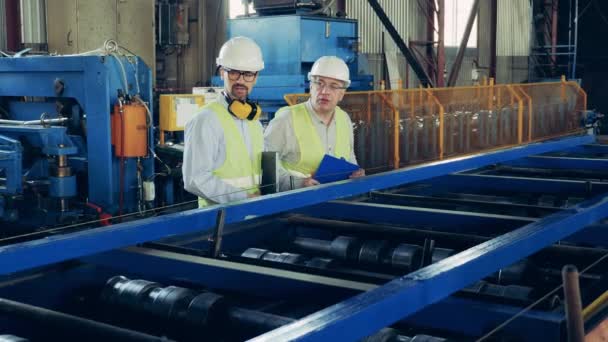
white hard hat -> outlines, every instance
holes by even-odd
[[[232,38],[223,44],[220,50],[219,55],[216,60],[216,65],[236,70],[245,71],[256,72],[264,69],[264,63],[260,47],[250,38],[240,36]]]
[[[312,76],[320,76],[327,77],[339,80],[345,82],[345,87],[349,87],[350,83],[349,71],[348,67],[344,61],[340,58],[335,56],[323,56],[318,59],[313,65],[310,72],[308,74],[308,78],[310,81]]]

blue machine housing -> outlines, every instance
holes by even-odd
[[[322,56],[333,55],[341,58],[348,64],[351,74],[351,85],[348,90],[371,90],[373,86],[373,75],[358,75],[358,25],[357,20],[318,16],[292,15],[246,17],[229,20],[228,25],[228,37],[245,36],[254,40],[261,48],[266,68],[261,72],[255,87],[252,92],[251,97],[260,102],[265,113],[273,113],[286,104],[283,98],[284,94],[295,93],[305,93],[310,89],[307,75],[315,61]],[[213,82],[215,86],[223,86],[220,77],[214,77]]]
[[[82,217],[87,203],[93,204],[106,213],[113,214],[118,212],[120,192],[119,182],[120,160],[114,155],[111,140],[111,112],[120,92],[126,95],[138,95],[143,101],[150,103],[152,96],[152,72],[139,57],[91,56],[66,56],[46,57],[0,58],[0,116],[4,121],[0,121],[0,202],[0,212],[4,212],[3,218],[17,225],[41,226],[69,222]],[[123,212],[132,212],[138,209],[139,188],[135,158],[126,158],[124,167]],[[59,178],[50,173],[53,161],[61,155],[67,156],[67,163],[72,173]],[[141,179],[151,178],[154,172],[153,158],[144,157],[141,161]],[[64,122],[42,125],[40,121],[43,112],[45,120],[63,118]],[[153,133],[151,125],[148,129],[148,146],[153,146]],[[61,207],[56,206],[59,200],[67,201]]]

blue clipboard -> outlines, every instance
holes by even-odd
[[[326,183],[338,181],[348,179],[352,172],[357,171],[360,167],[347,161],[344,159],[340,159],[326,154],[323,158],[313,178],[322,183]]]

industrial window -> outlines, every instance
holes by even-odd
[[[244,7],[242,3],[242,0],[230,0],[229,3],[229,17],[232,19],[245,14]],[[249,13],[256,13],[253,9],[253,5],[249,3]]]
[[[474,0],[445,0],[445,47],[455,47],[459,46],[465,30],[466,24],[467,23]],[[477,47],[477,25],[476,21],[473,25],[467,45],[467,47]]]

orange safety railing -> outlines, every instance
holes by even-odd
[[[496,85],[492,79],[482,85],[466,87],[401,89],[358,92],[347,92],[339,106],[350,114],[354,126],[355,150],[359,164],[366,169],[385,170],[518,145],[564,135],[584,133],[580,123],[586,107],[587,96],[577,83],[564,80],[560,82]],[[306,101],[310,94],[289,94],[284,97],[289,105]]]

